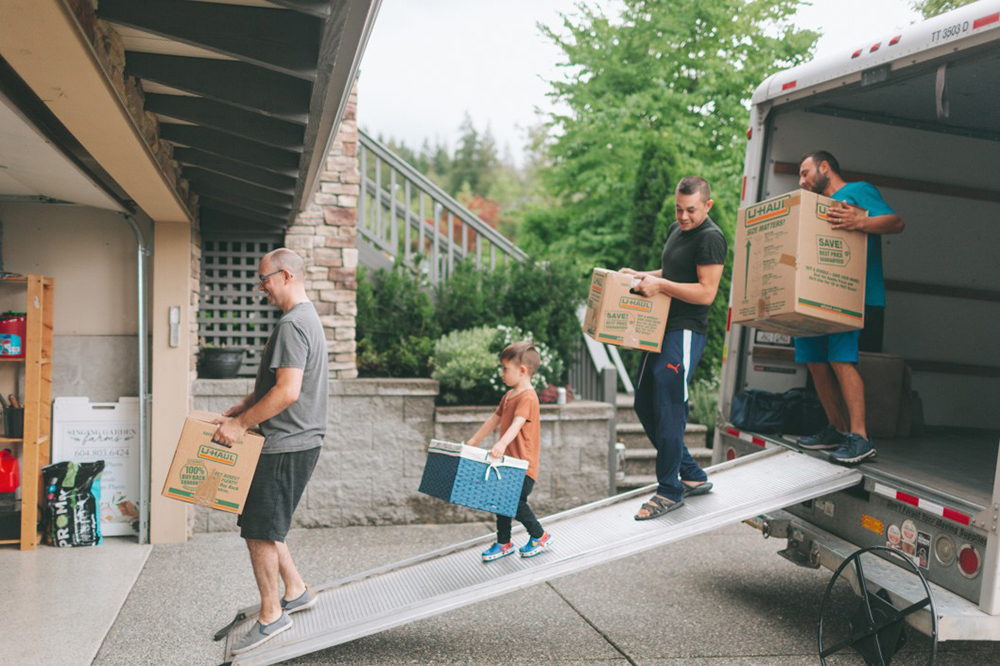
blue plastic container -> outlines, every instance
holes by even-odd
[[[528,465],[526,460],[505,456],[499,461],[488,458],[489,450],[438,440],[432,440],[419,491],[451,503],[510,517],[515,516]]]

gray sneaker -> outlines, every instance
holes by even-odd
[[[310,608],[318,602],[318,598],[307,585],[305,591],[295,599],[290,601],[282,598],[280,603],[283,610],[289,614]]]
[[[832,425],[827,425],[823,430],[816,434],[798,438],[797,442],[800,448],[809,450],[832,449],[838,449],[847,439],[847,435],[840,432]]]
[[[249,632],[233,644],[231,651],[232,655],[238,655],[257,647],[284,631],[290,628],[293,622],[286,612],[282,612],[281,616],[273,622],[263,626],[259,621],[255,622],[253,626]]]

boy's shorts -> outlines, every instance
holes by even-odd
[[[858,363],[859,342],[861,330],[843,332],[813,337],[800,337],[794,338],[795,354],[795,362],[800,363],[847,362]]]
[[[248,493],[243,512],[236,521],[241,530],[241,538],[283,542],[290,528],[293,514],[315,467],[322,447],[317,447],[309,450],[261,455]]]

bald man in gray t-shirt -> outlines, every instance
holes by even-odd
[[[284,247],[265,255],[259,266],[260,290],[266,294],[269,302],[283,312],[263,351],[254,391],[224,414],[213,439],[227,446],[241,438],[247,429],[259,425],[266,439],[239,522],[242,537],[246,540],[261,599],[259,617],[250,631],[233,644],[232,654],[242,654],[293,626],[289,614],[312,607],[319,600],[301,579],[285,540],[295,510],[318,460],[327,424],[329,378],[325,335],[315,307],[308,299],[302,278],[305,268],[302,258]],[[284,595],[280,594],[279,577],[284,584]]]

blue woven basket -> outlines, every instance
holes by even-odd
[[[451,503],[511,517],[515,517],[528,465],[528,461],[506,456],[497,461],[488,458],[488,450],[439,440],[432,440],[419,491]]]

